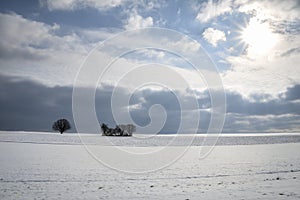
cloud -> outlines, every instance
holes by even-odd
[[[227,110],[226,119],[223,131],[226,132],[291,132],[291,131],[295,132],[299,131],[300,127],[299,123],[300,117],[300,101],[299,91],[300,85],[296,85],[287,88],[284,92],[278,94],[277,98],[273,99],[266,95],[256,95],[252,100],[247,98],[242,97],[242,95],[234,92],[227,91],[226,95],[227,99]]]
[[[105,11],[116,8],[117,9],[121,7],[122,8],[132,8],[141,10],[146,12],[151,11],[167,6],[167,2],[164,0],[141,1],[134,0],[39,0],[39,2],[42,7],[46,7],[50,11],[54,11],[58,10],[63,11],[74,11],[81,10],[89,8],[96,9],[102,12]]]
[[[226,41],[226,36],[224,32],[216,29],[211,28],[207,28],[202,34],[204,39],[215,47],[216,47],[219,42],[222,41]]]
[[[249,21],[258,20],[259,25],[268,24],[266,33],[270,34],[276,38],[275,43],[270,46],[267,40],[262,40],[265,36],[257,35],[257,40],[253,35],[251,39],[256,47],[254,48],[241,39],[240,43],[244,44],[246,48],[238,55],[231,54],[225,57],[226,62],[231,65],[230,69],[226,71],[222,74],[224,84],[227,89],[237,92],[249,97],[252,94],[269,94],[274,97],[276,96],[278,92],[282,92],[289,86],[300,83],[300,79],[298,75],[300,72],[299,68],[296,63],[300,63],[300,54],[299,50],[300,42],[300,35],[293,32],[283,31],[272,23],[272,16],[267,16],[268,12],[264,12],[264,16],[260,18],[254,13],[255,16],[250,15]],[[255,28],[259,29],[260,27],[253,26],[253,32],[259,32],[259,30],[255,30]],[[278,9],[274,3],[273,7],[265,8],[268,9]],[[280,20],[285,20],[288,18],[281,15]],[[263,53],[259,51],[266,49]]]
[[[297,64],[300,62],[300,53],[298,49],[300,45],[300,36],[290,33],[277,33],[278,42],[264,54],[255,56],[255,57],[246,49],[239,55],[229,55],[224,59],[231,65],[230,69],[222,73],[223,82],[226,88],[230,90],[235,91],[249,97],[252,94],[269,94],[275,97],[280,92],[284,91],[286,87],[300,83],[300,79],[298,75],[300,70]]]
[[[93,47],[94,43],[88,43],[84,40],[82,32],[76,34],[75,32],[64,34],[62,31],[60,26],[56,24],[51,25],[27,19],[20,15],[13,13],[6,14],[0,13],[0,32],[2,39],[0,43],[0,68],[2,74],[22,76],[43,82],[53,86],[54,85],[71,85],[82,60],[87,54],[89,50]]]
[[[140,15],[135,11],[136,12],[131,13],[129,18],[127,19],[127,23],[125,25],[125,29],[128,30],[132,30],[142,28],[149,27],[153,26],[153,18],[150,16],[145,18]]]
[[[300,100],[300,85],[294,85],[290,87],[288,87],[286,91],[280,95],[283,98],[289,101],[298,100]]]
[[[72,111],[72,87],[62,86],[51,87],[19,77],[6,76],[0,75],[0,107],[1,111],[0,118],[0,130],[13,130],[36,131],[52,131],[52,123],[59,118],[65,118],[69,120],[72,127],[71,131],[76,132]],[[96,101],[98,117],[99,121],[109,123],[110,125],[114,125],[114,121],[112,116],[110,104],[111,102],[112,86],[103,85],[96,94]],[[86,132],[91,132],[95,129],[91,128],[90,130],[86,130]],[[86,90],[90,90],[87,87]]]
[[[45,58],[45,54],[43,51],[46,46],[52,45],[51,40],[54,36],[50,33],[54,31],[59,27],[56,25],[50,26],[42,23],[30,21],[26,19],[19,15],[13,13],[11,14],[4,14],[0,13],[0,33],[3,39],[0,45],[1,55],[0,53],[1,59],[11,59],[11,57],[17,58],[18,57],[24,59],[41,59]]]
[[[145,1],[141,2],[124,0],[108,1],[82,0],[40,0],[41,4],[53,12],[49,12],[43,8],[34,16],[23,9],[16,9],[16,13],[0,13],[0,32],[1,36],[0,49],[1,91],[0,95],[2,116],[1,126],[13,128],[15,121],[22,125],[19,129],[30,129],[37,120],[41,120],[41,125],[36,125],[39,130],[48,130],[50,124],[62,114],[66,113],[65,117],[72,118],[70,104],[71,86],[84,58],[92,48],[102,41],[125,29],[130,30],[138,28],[161,25],[187,33],[192,37],[199,39],[199,30],[203,29],[202,25],[194,20],[196,15],[198,22],[205,23],[213,21],[213,25],[202,33],[203,38],[214,47],[223,44],[217,48],[210,48],[214,61],[221,59],[228,64],[227,68],[220,67],[223,81],[228,97],[228,118],[226,124],[226,131],[234,130],[247,131],[295,130],[299,129],[299,99],[300,69],[298,65],[300,61],[299,11],[300,5],[298,0],[279,1],[257,0],[208,0],[203,3],[191,2],[187,4],[179,2],[174,3],[155,1]],[[182,60],[163,51],[156,51],[150,49],[139,54],[132,53],[131,56],[119,58],[104,77],[104,85],[115,85],[122,75],[134,69],[138,65],[149,64],[146,70],[125,78],[119,87],[123,87],[125,93],[139,81],[157,78],[167,81],[189,102],[189,96],[186,86],[177,81],[169,72],[158,70],[157,66],[148,62],[160,62],[173,72],[182,76],[188,81],[189,89],[196,92],[202,109],[203,120],[200,125],[201,131],[209,124],[210,106],[208,95],[203,92],[206,88],[203,80],[209,77],[209,72],[203,79]],[[101,69],[103,61],[112,60],[120,55],[120,49],[127,49],[133,44],[150,47],[158,42],[161,48],[170,49],[179,54],[197,56],[204,68],[209,61],[201,53],[200,44],[185,37],[173,37],[169,35],[149,34],[145,33],[130,40],[120,37],[118,43],[97,54],[90,62],[94,64],[95,69]],[[177,115],[179,110],[172,95],[165,91],[148,87],[137,93],[141,96],[132,107],[132,115],[141,125],[149,122],[148,110],[153,103],[160,102],[165,105],[170,118],[163,131],[170,132],[178,125]],[[246,25],[254,18],[260,23],[266,25],[269,32],[279,37],[277,43],[268,48],[265,54],[258,56],[250,55],[249,44],[235,38]],[[98,107],[106,113],[99,115],[101,120],[114,124],[109,105],[111,87],[99,88],[102,97],[98,96],[102,103]],[[114,26],[104,23],[90,23],[90,18],[102,21],[114,17]],[[58,16],[72,18],[54,23]],[[74,23],[84,13],[89,18],[83,18],[80,23]],[[37,117],[39,112],[46,113],[45,120]],[[200,6],[191,12],[191,3]],[[24,97],[24,106],[18,101]],[[175,17],[180,9],[180,19]],[[264,40],[260,39],[258,43],[264,45]],[[188,115],[194,111],[190,110],[184,114]],[[237,26],[231,26],[233,21],[237,23]],[[118,27],[111,29],[103,26]],[[92,69],[90,75],[96,75]],[[226,51],[227,47],[233,50]],[[90,10],[94,13],[89,15]]]
[[[0,53],[1,51],[0,62],[1,74],[26,77],[28,79],[38,81],[49,86],[61,85],[62,86],[68,86],[72,85],[82,62],[90,49],[96,46],[95,40],[103,38],[114,35],[106,29],[90,30],[80,30],[75,33],[63,34],[58,25],[51,25],[26,19],[19,15],[13,13],[11,14],[0,14],[1,27],[0,31],[3,40],[0,44]],[[139,64],[143,64],[152,63],[154,59],[160,59],[162,64],[178,66],[171,69],[180,74],[188,80],[192,86],[200,88],[198,83],[203,83],[193,71],[182,67],[180,63],[171,59],[167,60],[163,51],[148,50],[144,52],[148,59],[143,61],[137,60],[140,58],[139,54],[133,55],[135,59],[123,57],[118,59],[109,72],[109,76],[106,80],[112,85],[125,73],[129,71]],[[97,56],[91,58],[96,71],[100,67],[107,67],[98,64],[114,59],[120,48],[130,47],[133,41],[120,37],[117,43],[101,52],[96,51]],[[167,36],[162,36],[164,41],[160,41],[161,44],[176,50],[194,53],[199,50],[200,44],[185,37],[172,39]],[[146,32],[134,38],[135,42],[140,45],[151,46],[152,43],[157,44],[157,37]],[[172,79],[172,77],[161,73],[161,77],[171,77],[163,79]],[[91,35],[93,36],[90,42],[85,39]],[[144,75],[140,75],[138,79],[143,79]],[[24,31],[23,35],[17,34]],[[176,80],[173,85],[178,85]],[[130,85],[131,80],[126,81]]]
[[[125,1],[126,0],[100,0],[102,1],[96,0],[40,0],[40,3],[42,6],[46,6],[50,11],[57,10],[74,10],[88,8],[86,7],[96,8],[100,10],[104,10],[122,5]]]
[[[50,87],[18,77],[5,76],[1,75],[0,78],[0,130],[22,130],[51,131],[51,126],[54,121],[59,118],[67,118],[71,123],[74,131],[74,123],[72,113],[72,87]],[[227,115],[224,132],[251,131],[259,132],[270,131],[299,131],[300,107],[299,84],[289,88],[276,99],[265,101],[263,97],[257,97],[255,102],[249,100],[236,93],[227,92]],[[178,92],[180,98],[184,99],[185,105],[190,105],[193,100],[192,92],[197,92],[196,99],[201,108],[196,110],[192,107],[180,108],[179,103],[173,92],[166,90],[154,90],[146,88],[135,91],[131,98],[129,107],[131,116],[136,123],[143,126],[150,122],[149,113],[149,109],[154,105],[159,104],[163,106],[167,115],[167,120],[161,132],[168,133],[175,133],[181,120],[182,113],[186,123],[193,123],[194,113],[200,111],[200,118],[199,131],[204,132],[206,131],[210,121],[210,99],[208,91],[201,92],[187,89],[184,93]],[[114,87],[107,85],[103,85],[97,89],[95,98],[96,110],[99,122],[104,122],[112,126],[116,125],[111,110],[111,98]],[[117,107],[120,116],[123,116],[126,109],[122,107]],[[129,91],[125,88],[120,88],[121,95],[128,95]]]
[[[196,19],[203,23],[207,22],[218,16],[223,15],[227,13],[231,13],[232,11],[232,0],[220,0],[216,1],[216,2],[212,0],[208,0],[208,1],[201,4],[201,7],[197,16]]]
[[[169,45],[173,48],[178,49],[180,51],[185,52],[189,52],[193,53],[197,52],[201,48],[200,44],[196,41],[192,40],[186,36],[187,37],[182,37],[181,39],[177,41],[171,42],[167,45]]]
[[[17,77],[9,77],[1,75],[0,82],[0,92],[1,90],[0,101],[1,112],[0,119],[0,126],[2,130],[29,130],[50,131],[53,121],[59,118],[68,118],[72,124],[71,126],[74,128],[74,124],[72,120],[71,100],[72,88],[60,87],[50,88],[44,85],[43,85]]]
[[[224,57],[228,64],[231,65],[230,69],[222,73],[223,81],[224,85],[228,90],[237,92],[248,98],[254,94],[267,94],[275,97],[287,87],[300,83],[300,79],[297,75],[300,73],[299,68],[296,63],[300,61],[299,53],[300,40],[297,20],[299,19],[299,2],[294,0],[286,1],[255,1],[241,0],[239,1],[234,1],[234,7],[237,12],[241,14],[245,14],[249,21],[241,28],[240,35],[250,26],[251,31],[248,34],[246,39],[240,36],[239,41],[244,47],[239,55],[232,54]],[[238,45],[233,46],[234,49],[238,49]],[[260,29],[261,31],[259,36]]]
[[[284,93],[285,98],[278,98],[274,99],[266,100],[264,96],[260,97],[256,95],[256,101],[251,101],[250,99],[244,98],[239,94],[233,93],[228,92],[226,96],[227,96],[227,112],[229,113],[244,114],[248,116],[251,115],[280,115],[289,114],[300,115],[300,106],[299,102],[290,101],[291,97],[298,98],[297,92],[300,85],[295,86],[287,89],[286,93]]]
[[[27,19],[20,15],[14,13],[6,14],[0,13],[0,19],[1,35],[3,39],[1,43],[1,48],[13,54],[14,54],[14,50],[27,51],[31,51],[35,54],[44,54],[46,50],[55,50],[68,51],[76,49],[78,51],[84,51],[84,48],[80,44],[80,40],[76,34],[70,34],[66,35],[58,36],[58,33],[60,29],[60,26],[56,24],[51,25],[40,22],[34,21]]]
[[[51,131],[51,126],[54,121],[59,118],[67,118],[71,123],[73,128],[72,131],[76,131],[74,128],[74,122],[72,114],[72,88],[59,86],[55,87],[50,87],[18,77],[5,76],[0,75],[0,107],[1,111],[0,118],[0,130],[24,130],[47,131]],[[168,117],[165,125],[161,132],[175,132],[180,120],[180,107],[173,93],[162,90],[157,90],[143,89],[136,92],[132,98],[130,105],[132,118],[140,125],[146,125],[150,122],[148,113],[151,106],[156,104],[160,104],[165,107]],[[111,126],[115,125],[111,107],[111,98],[114,87],[102,84],[96,92],[95,103],[99,122],[103,122],[107,123]],[[129,91],[125,88],[119,88],[120,95],[126,95]],[[123,107],[117,107],[120,116],[123,116],[126,111]],[[85,130],[87,132],[93,132],[93,128]],[[88,88],[83,88],[83,90],[91,90]],[[140,104],[137,108],[136,104]],[[192,118],[188,121],[192,122]],[[144,99],[141,102],[140,98]],[[191,115],[186,116],[191,118]]]
[[[294,21],[300,19],[300,12],[299,14],[300,5],[299,1],[295,0],[288,0],[284,1],[278,0],[270,1],[266,0],[260,1],[262,0],[239,0],[234,2],[236,7],[237,7],[239,12],[241,12],[254,15],[259,18],[263,20],[284,21]]]
[[[240,124],[231,124],[231,126],[240,129],[241,124],[254,126],[255,128],[262,129],[264,123],[269,125],[270,129],[277,127],[276,123],[281,125],[283,131],[283,125],[287,130],[295,128],[295,125],[284,125],[278,120],[299,119],[299,106],[296,99],[297,90],[300,80],[297,76],[300,72],[297,64],[300,60],[298,48],[300,40],[296,31],[290,31],[291,27],[295,30],[296,23],[292,22],[299,18],[298,4],[294,1],[245,1],[235,1],[234,6],[238,12],[243,13],[248,15],[250,23],[255,18],[261,23],[268,25],[268,31],[275,35],[277,39],[276,44],[271,47],[265,54],[253,56],[249,50],[248,44],[244,43],[246,47],[239,55],[230,55],[224,58],[231,65],[230,69],[223,72],[222,77],[224,85],[227,91],[228,109],[230,121],[235,119]],[[260,41],[261,48],[265,47],[264,40],[261,41],[262,36],[257,35],[258,38],[253,37],[254,42]],[[265,130],[269,129],[265,126]],[[285,24],[284,29],[282,24]],[[284,98],[285,94],[288,97]],[[293,94],[296,97],[292,98]],[[291,120],[294,122],[298,120]]]
[[[250,132],[254,133],[259,132],[299,132],[300,127],[299,124],[300,116],[298,115],[293,115],[289,114],[283,115],[265,115],[261,116],[238,114],[233,113],[229,113],[228,115],[227,113],[226,121],[223,130],[223,132],[231,133],[238,132]]]
[[[287,51],[282,53],[282,54],[280,55],[284,57],[289,56],[293,54],[299,54],[300,52],[300,47],[295,47],[297,48],[292,48],[288,50]]]

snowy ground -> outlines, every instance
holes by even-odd
[[[251,135],[243,136],[222,136],[209,156],[203,159],[199,159],[199,149],[198,142],[193,144],[182,158],[165,169],[150,173],[136,174],[129,174],[109,169],[93,159],[80,142],[77,135],[66,134],[62,135],[51,133],[42,133],[0,132],[0,199],[218,199],[295,199],[300,198],[300,149],[299,134],[278,135],[268,136],[264,135],[256,136]],[[113,138],[115,144],[116,143],[129,151],[140,148],[154,150],[159,148],[169,136],[160,136],[157,141],[145,142],[132,138]],[[104,137],[87,135],[89,144],[95,148],[113,148],[99,145]],[[177,149],[184,148],[178,141],[172,148]]]

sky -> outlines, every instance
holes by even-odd
[[[89,109],[81,110],[84,119],[114,126],[119,123],[130,123],[127,113],[138,127],[138,131],[145,133],[175,133],[182,124],[186,124],[184,132],[207,132],[214,112],[218,112],[213,103],[218,101],[213,100],[214,92],[222,89],[225,95],[225,117],[222,131],[230,133],[239,132],[300,132],[300,2],[296,0],[197,0],[175,1],[159,0],[155,1],[119,0],[2,0],[0,4],[0,130],[37,131],[51,131],[52,123],[59,118],[66,118],[71,122],[72,132],[76,132],[78,118],[74,115],[74,87],[81,88],[82,99],[78,100],[83,107],[88,101],[84,95],[92,94],[96,120],[86,117]],[[159,128],[148,124],[158,123]],[[79,131],[93,132],[88,128]],[[80,80],[80,73],[84,74],[84,78]],[[85,74],[84,69],[90,69]],[[199,115],[199,121],[194,120]]]

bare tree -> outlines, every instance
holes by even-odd
[[[69,121],[66,119],[61,119],[57,120],[57,121],[53,123],[52,129],[55,131],[57,131],[61,133],[61,134],[67,130],[69,130],[71,127]]]
[[[121,125],[119,125],[119,126],[123,132],[123,136],[132,136],[132,133],[136,131],[136,127],[132,124],[123,125],[125,124]]]
[[[136,131],[136,127],[132,124],[128,124],[127,127],[128,125],[128,129],[129,135],[133,135],[131,134]]]
[[[105,136],[113,136],[114,134],[114,129],[110,128],[104,123],[102,123],[101,127],[102,131],[102,135]]]
[[[114,128],[109,128],[106,124],[102,123],[101,125],[102,133],[103,136],[132,136],[132,133],[135,132],[136,128],[135,126],[131,124],[123,125],[116,125],[116,127]]]

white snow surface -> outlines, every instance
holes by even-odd
[[[96,161],[86,150],[77,134],[36,133],[32,132],[9,132],[1,131],[0,136],[0,199],[286,199],[300,199],[300,134],[250,134],[246,135],[238,134],[222,135],[211,153],[207,157],[200,159],[199,150],[205,136],[199,135],[185,154],[176,162],[164,169],[149,173],[133,174],[113,170]],[[102,145],[107,138],[99,135],[82,134],[83,141],[94,148],[112,148],[116,145],[129,150],[141,148],[155,150],[167,144],[172,135],[165,135],[144,139],[124,137],[124,138],[108,137],[112,144],[107,146]],[[185,143],[179,140],[171,147],[175,149],[184,148]],[[179,136],[184,140],[192,135]]]

